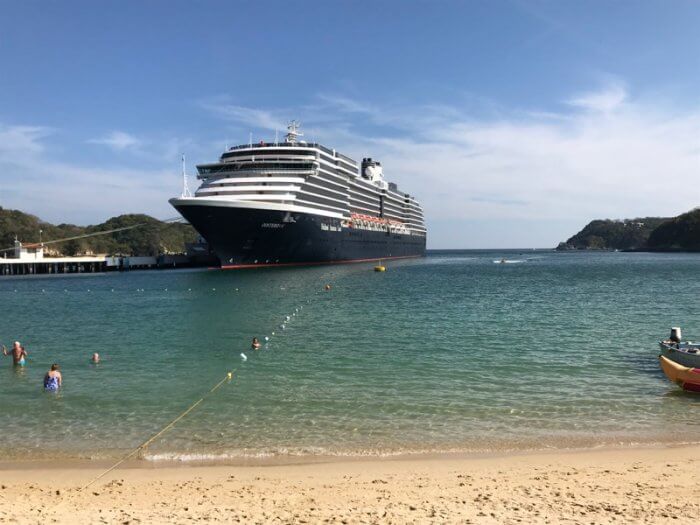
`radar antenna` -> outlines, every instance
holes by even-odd
[[[297,142],[297,138],[304,135],[299,130],[301,125],[302,124],[295,120],[293,120],[288,123],[287,129],[288,131],[286,137],[286,142],[293,144]]]
[[[184,198],[191,198],[192,196],[188,186],[188,179],[186,171],[186,163],[185,156],[186,155],[182,154],[182,169],[183,185],[183,189],[181,197]]]

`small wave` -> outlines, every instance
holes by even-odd
[[[436,448],[414,449],[410,448],[384,449],[359,449],[335,450],[323,448],[310,447],[308,448],[284,448],[264,450],[243,450],[215,453],[194,453],[168,452],[148,454],[143,456],[145,460],[155,462],[222,462],[240,460],[258,460],[292,458],[316,458],[320,459],[332,457],[339,458],[387,458],[411,455],[446,454],[473,452],[485,452],[479,448]]]
[[[288,460],[313,462],[331,458],[348,459],[377,458],[381,459],[443,455],[501,455],[544,452],[558,450],[563,451],[660,447],[680,447],[700,444],[698,440],[688,440],[644,439],[618,438],[610,437],[604,440],[586,439],[574,439],[555,442],[525,443],[503,443],[489,446],[479,445],[474,446],[416,447],[353,449],[340,450],[317,447],[283,448],[252,450],[233,450],[225,452],[164,452],[144,455],[142,459],[152,462],[211,463],[242,462],[284,462]]]
[[[430,256],[420,261],[425,265],[434,265],[455,264],[464,263],[462,262],[478,260],[478,257],[449,257]]]
[[[500,264],[515,264],[522,263],[526,262],[526,260],[522,260],[510,259],[508,260],[502,259],[500,260],[493,260],[493,263]]]

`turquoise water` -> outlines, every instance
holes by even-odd
[[[0,278],[0,340],[7,345],[19,338],[31,354],[27,368],[15,370],[8,357],[0,360],[0,426],[4,440],[0,458],[114,457],[146,440],[235,368],[235,380],[219,389],[170,432],[152,444],[142,456],[147,459],[267,458],[276,456],[393,454],[409,452],[530,449],[643,443],[700,441],[700,397],[682,392],[658,371],[656,342],[673,326],[682,325],[685,336],[700,338],[700,256],[659,254],[516,252],[459,252],[433,254],[424,259],[389,263],[387,273],[372,272],[372,264],[254,271],[159,271],[87,276]],[[61,364],[66,384],[59,396],[42,393],[42,376],[53,361]],[[271,339],[258,353],[248,349],[253,336]],[[88,358],[97,350],[104,362],[93,367]],[[523,262],[495,265],[503,256]]]

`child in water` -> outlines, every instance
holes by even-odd
[[[51,368],[46,374],[44,378],[44,387],[45,391],[50,392],[58,392],[62,385],[62,376],[59,365],[54,363]]]

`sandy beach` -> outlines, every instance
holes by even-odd
[[[492,457],[446,456],[399,459],[376,459],[290,465],[235,466],[231,465],[199,466],[158,465],[138,463],[112,472],[83,492],[77,490],[105,469],[75,464],[48,466],[31,462],[4,465],[0,473],[0,523],[188,523],[193,521],[264,523],[695,523],[700,515],[700,504],[694,479],[700,464],[700,446],[555,452]]]

